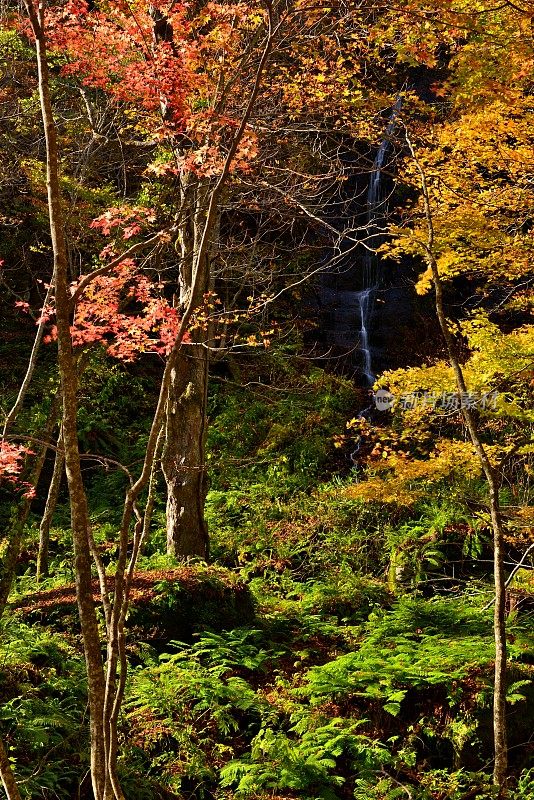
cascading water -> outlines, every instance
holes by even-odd
[[[380,260],[377,256],[377,251],[383,241],[387,199],[383,195],[383,171],[391,140],[396,124],[396,118],[401,108],[402,99],[399,95],[392,112],[385,135],[377,152],[370,175],[367,196],[367,233],[363,261],[363,289],[356,293],[356,297],[360,312],[360,348],[363,358],[362,374],[368,385],[372,386],[376,379],[373,369],[370,341],[370,330],[376,293],[380,286],[381,279]]]
[[[369,338],[368,328],[370,317],[370,310],[371,288],[366,288],[357,293],[357,300],[359,307],[360,319],[361,323],[360,328],[360,349],[363,355],[363,374],[369,385],[373,384],[376,378],[372,370],[372,359]]]
[[[335,362],[352,372],[357,372],[365,385],[372,386],[376,378],[373,367],[372,326],[375,305],[382,278],[380,260],[376,252],[384,240],[388,198],[386,192],[387,183],[384,179],[384,172],[401,102],[400,96],[393,109],[382,141],[377,151],[369,176],[367,186],[362,189],[354,187],[356,194],[365,198],[362,210],[361,201],[353,201],[352,205],[355,225],[364,227],[365,235],[356,249],[357,259],[349,255],[339,258],[337,269],[325,273],[321,289],[321,301],[323,309],[323,331],[324,341],[330,348],[328,357],[343,360]]]

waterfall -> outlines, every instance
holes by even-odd
[[[353,200],[353,221],[364,219],[364,233],[358,246],[356,260],[350,255],[338,258],[336,269],[324,274],[320,291],[320,298],[323,311],[323,340],[329,348],[326,358],[333,354],[337,364],[352,374],[357,373],[365,385],[372,386],[376,378],[373,368],[372,325],[377,292],[381,284],[381,270],[377,250],[383,242],[387,217],[387,198],[385,190],[384,170],[387,165],[391,143],[401,105],[400,95],[392,110],[382,139],[377,150],[366,185],[355,183],[356,195],[364,197],[363,210],[361,200]]]
[[[384,238],[383,232],[385,219],[384,208],[387,201],[382,194],[383,187],[382,174],[389,148],[391,139],[396,125],[396,118],[401,108],[402,99],[399,95],[393,108],[387,128],[374,160],[369,180],[367,196],[367,233],[363,261],[363,289],[355,294],[360,312],[360,348],[363,358],[363,375],[368,385],[372,386],[377,378],[373,370],[370,340],[370,330],[372,319],[375,296],[381,282],[380,261],[376,253]]]
[[[390,141],[395,129],[397,116],[401,108],[402,103],[402,99],[399,95],[393,108],[385,134],[384,138],[381,143],[374,161],[370,179],[367,197],[367,205],[370,223],[374,221],[372,217],[377,207],[382,204],[383,200],[381,193],[381,182],[382,172],[390,145]]]
[[[376,378],[372,370],[372,359],[369,341],[368,324],[370,317],[370,304],[371,288],[367,288],[357,293],[357,300],[359,308],[361,324],[359,333],[360,335],[360,348],[364,358],[363,367],[363,373],[369,385],[372,386]]]

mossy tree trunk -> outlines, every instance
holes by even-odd
[[[206,234],[207,211],[210,197],[211,182],[188,174],[182,182],[181,201],[184,217],[178,243],[181,256],[179,282],[179,306],[182,311],[191,304],[197,311],[197,320],[190,332],[190,341],[182,346],[172,373],[167,406],[162,467],[167,487],[166,529],[167,533],[167,552],[177,557],[198,556],[205,559],[209,553],[208,531],[204,513],[207,483],[205,444],[207,425],[207,401],[210,345],[210,325],[203,308],[205,297],[211,286],[210,259],[214,235],[218,226],[219,210],[213,215],[207,235],[209,240],[203,255],[199,253],[201,241]],[[196,280],[193,287],[194,264]]]
[[[200,345],[188,345],[180,356],[172,377],[166,422],[166,440],[162,463],[167,486],[166,526],[167,534],[167,551],[177,557],[197,556],[207,559],[209,547],[208,531],[204,513],[204,507],[207,490],[207,478],[205,462],[206,414],[206,405],[208,362],[207,351]]]

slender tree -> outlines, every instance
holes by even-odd
[[[78,441],[77,408],[77,373],[71,338],[71,298],[69,288],[68,262],[59,177],[59,158],[57,136],[50,93],[45,24],[46,6],[44,0],[36,8],[30,0],[26,0],[25,5],[35,40],[38,72],[39,93],[46,146],[47,184],[50,230],[54,262],[53,281],[58,340],[58,363],[61,381],[63,442],[65,453],[65,465],[69,491],[75,559],[76,588],[87,669],[90,715],[91,741],[91,771],[95,800],[106,800],[107,789],[103,721],[104,692],[105,688],[99,634],[91,583],[91,567],[92,561],[89,542],[89,516],[81,469]]]
[[[493,532],[494,586],[495,593],[494,618],[495,658],[493,716],[494,748],[494,762],[493,779],[500,792],[505,791],[508,761],[506,707],[506,682],[507,660],[506,631],[506,583],[504,563],[504,529],[499,496],[499,478],[490,460],[480,437],[475,416],[468,404],[462,403],[462,414],[474,449],[477,455],[488,486],[489,507]],[[447,320],[443,296],[443,288],[437,260],[435,254],[435,242],[432,210],[426,175],[408,133],[406,133],[406,140],[412,157],[419,173],[427,228],[427,239],[424,249],[425,260],[431,272],[434,286],[436,312],[460,398],[468,395],[468,389],[455,341]]]

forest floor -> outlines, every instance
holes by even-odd
[[[163,491],[158,499],[151,540],[144,552],[134,584],[128,627],[129,678],[121,728],[121,776],[128,800],[207,800],[227,798],[330,800],[463,800],[495,797],[491,784],[492,737],[491,716],[493,650],[489,533],[475,528],[450,486],[434,487],[410,506],[353,498],[350,488],[363,477],[350,459],[352,441],[335,446],[358,402],[351,383],[318,370],[262,395],[216,382],[212,391],[209,451],[212,475],[206,511],[211,535],[212,563],[179,564],[165,554]],[[30,525],[9,614],[3,619],[0,637],[1,723],[25,797],[67,800],[88,797],[85,674],[77,620],[67,510],[59,508],[52,533],[50,577],[35,586],[36,529]],[[515,605],[508,618],[511,799],[530,800],[534,797],[534,630],[530,573],[516,584]],[[121,476],[88,472],[95,535],[112,575]],[[102,405],[93,405],[89,436],[109,445]]]

